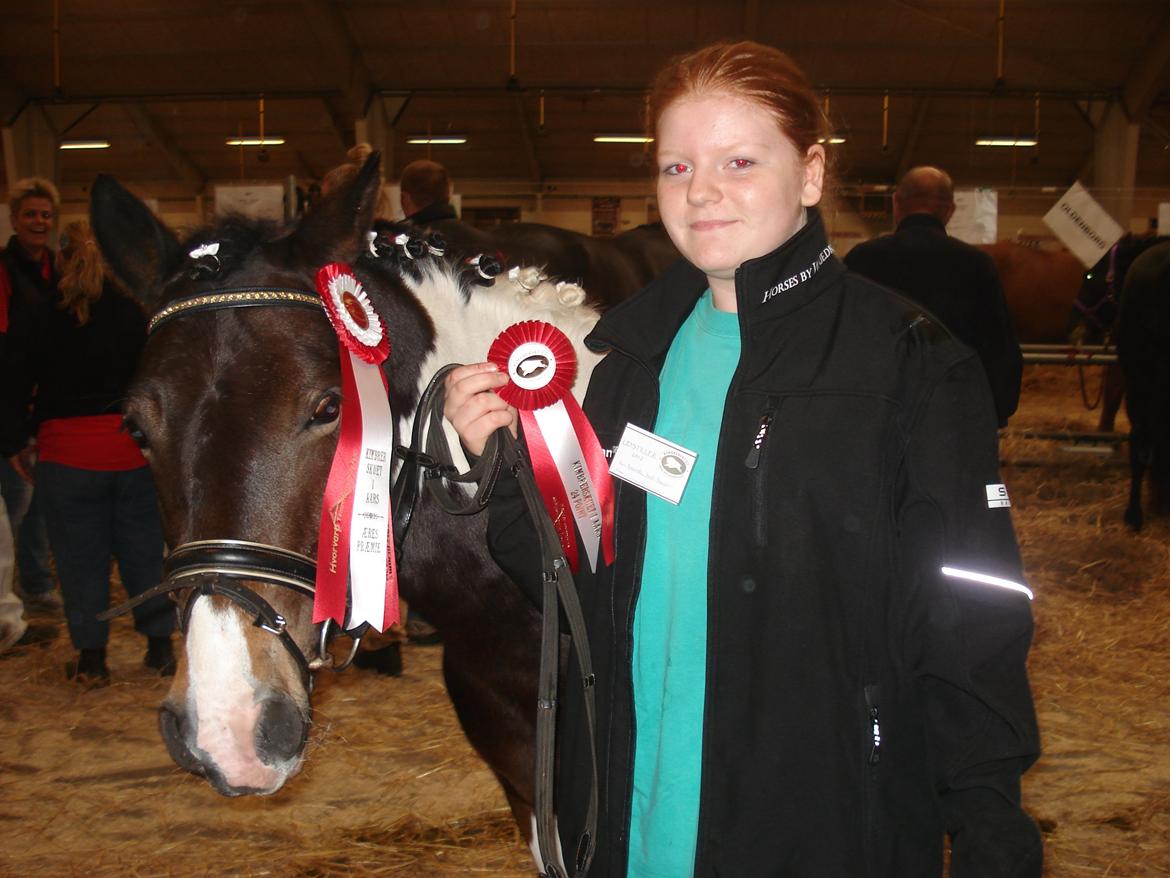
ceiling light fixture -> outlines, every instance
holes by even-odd
[[[461,145],[467,143],[467,137],[460,135],[440,135],[434,136],[420,135],[408,137],[407,143],[411,145]]]
[[[846,137],[839,135],[832,135],[828,138],[819,138],[817,142],[824,145],[826,142],[831,145],[836,145],[846,143]]]
[[[654,142],[654,138],[642,135],[622,134],[600,134],[593,137],[593,142],[598,143],[625,144],[644,144]]]
[[[269,136],[263,137],[248,136],[227,139],[226,144],[230,146],[240,146],[257,147],[278,146],[285,144],[285,139],[281,137],[273,137]]]
[[[988,147],[1036,147],[1038,144],[1038,140],[1031,138],[989,137],[980,137],[975,142],[975,146]]]
[[[75,140],[64,140],[59,145],[59,149],[64,150],[105,149],[112,147],[110,141],[105,139],[77,139]]]

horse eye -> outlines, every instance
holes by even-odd
[[[123,428],[140,449],[146,450],[149,444],[146,435],[132,418],[126,416],[123,420]]]
[[[341,410],[341,396],[335,391],[329,391],[319,399],[308,425],[315,426],[328,424],[337,420]]]

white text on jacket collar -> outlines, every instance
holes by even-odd
[[[764,304],[781,293],[788,291],[809,280],[814,276],[824,262],[834,251],[831,245],[827,245],[808,267],[769,288],[764,293],[760,304]]]

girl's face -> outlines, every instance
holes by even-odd
[[[660,215],[669,235],[682,254],[706,274],[718,301],[730,295],[734,304],[734,273],[744,261],[768,254],[793,235],[803,223],[803,208],[819,203],[823,185],[824,149],[816,144],[802,157],[769,112],[754,102],[724,93],[686,97],[668,105],[659,118],[657,140],[657,195]]]
[[[22,247],[31,255],[38,255],[49,245],[49,237],[54,224],[55,214],[52,202],[47,198],[32,196],[23,199],[20,203],[16,214],[12,219],[13,228]]]

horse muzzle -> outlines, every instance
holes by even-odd
[[[185,770],[205,778],[222,796],[271,795],[300,770],[310,725],[310,716],[287,694],[273,692],[255,704],[255,721],[249,729],[246,717],[237,716],[215,725],[221,734],[208,735],[188,711],[168,700],[159,707],[159,728],[165,744],[174,762]]]

